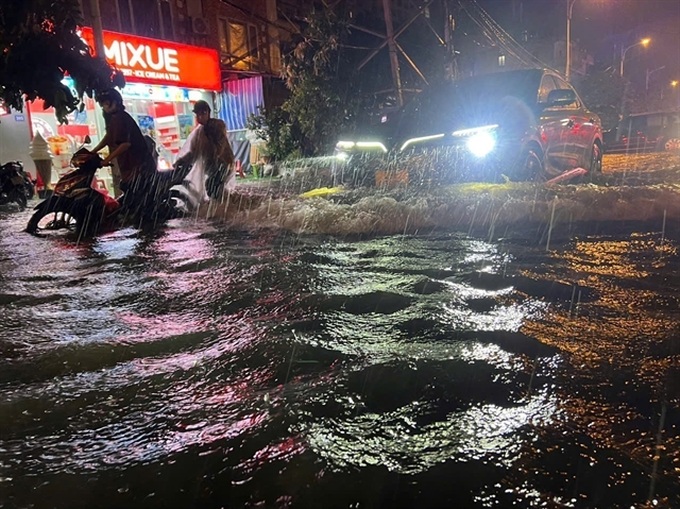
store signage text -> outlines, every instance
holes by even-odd
[[[129,82],[162,85],[173,85],[181,87],[217,90],[221,87],[220,73],[217,52],[208,48],[199,47],[111,32],[103,31],[104,50],[107,61],[121,72]],[[94,37],[91,28],[82,28],[82,36],[94,49]]]
[[[109,46],[105,46],[105,52],[107,60],[115,62],[116,66],[127,76],[133,76],[141,78],[166,79],[178,82],[180,81],[177,50],[169,48],[153,48],[148,45],[141,44],[136,46],[128,42],[115,41]]]

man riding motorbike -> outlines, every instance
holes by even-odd
[[[102,139],[92,151],[96,153],[108,145],[109,154],[102,160],[102,165],[107,165],[115,159],[119,168],[121,181],[120,188],[123,193],[119,200],[121,207],[119,213],[130,216],[138,220],[146,218],[153,212],[154,195],[156,190],[156,164],[140,129],[133,118],[125,110],[122,97],[116,89],[108,89],[99,93],[95,98],[103,110],[106,132]]]

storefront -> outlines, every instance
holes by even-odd
[[[27,160],[28,148],[31,141],[28,116],[25,109],[21,112],[7,107],[0,101],[0,165],[10,161],[19,160],[23,162],[25,169],[34,175],[36,174],[32,161]]]
[[[117,33],[103,31],[106,60],[125,75],[126,85],[121,91],[127,111],[135,118],[143,133],[148,134],[156,140],[161,152],[161,160],[165,166],[170,165],[196,123],[192,111],[193,103],[202,98],[214,106],[215,92],[221,89],[219,62],[217,52],[211,49]],[[104,123],[100,108],[91,98],[86,98],[84,111],[70,114],[67,124],[59,125],[52,109],[44,110],[40,100],[29,105],[30,119],[33,132],[39,132],[48,140],[55,156],[53,182],[67,166],[70,154],[82,144],[87,134],[95,145],[104,133]],[[84,27],[81,36],[94,48],[93,31]]]

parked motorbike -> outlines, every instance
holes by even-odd
[[[54,186],[52,195],[37,205],[34,213],[27,224],[26,231],[31,234],[40,235],[50,231],[65,229],[77,233],[79,237],[88,237],[102,231],[110,230],[131,224],[150,223],[161,223],[173,217],[179,217],[184,214],[177,209],[170,188],[183,177],[172,170],[156,172],[155,199],[149,210],[145,211],[143,217],[133,217],[122,211],[119,201],[109,196],[106,191],[95,188],[93,184],[97,170],[102,166],[102,158],[97,154],[91,152],[85,148],[81,148],[72,156],[71,165],[74,169],[61,177]]]
[[[24,171],[23,164],[21,161],[11,161],[0,166],[0,205],[10,203],[16,203],[22,209],[26,208],[28,199],[32,199],[35,193],[35,181],[33,181],[28,173]]]

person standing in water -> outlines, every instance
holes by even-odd
[[[193,110],[198,124],[187,139],[181,150],[178,158],[175,164],[175,168],[192,166],[182,183],[196,203],[203,203],[212,199],[221,201],[225,191],[229,191],[235,186],[234,163],[235,158],[227,136],[226,124],[222,120],[210,117],[211,109],[206,101],[200,100],[195,103]]]

